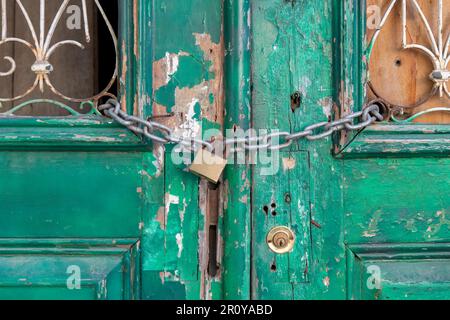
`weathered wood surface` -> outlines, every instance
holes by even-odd
[[[277,159],[280,166],[280,179],[274,184],[268,183],[267,178],[261,177],[261,166],[256,166],[253,178],[253,187],[255,200],[253,208],[254,258],[252,262],[254,270],[252,280],[253,298],[291,299],[324,298],[339,298],[345,296],[345,254],[342,236],[342,210],[339,186],[341,182],[341,163],[332,159],[331,152],[331,139],[312,143],[302,141],[292,146],[291,151]],[[270,128],[293,132],[319,121],[327,121],[331,115],[334,89],[331,76],[333,52],[332,6],[330,1],[298,2],[260,0],[252,1],[253,37],[252,43],[253,57],[253,121],[255,128]],[[290,223],[298,233],[299,242],[290,257],[278,257],[276,270],[271,269],[272,263],[265,241],[265,236],[272,225],[279,223]],[[290,191],[296,199],[286,212],[280,211],[276,217],[264,214],[263,207],[275,203],[279,206],[284,206],[284,195]],[[302,94],[302,104],[293,112],[291,108],[291,95],[297,91]],[[306,238],[311,228],[311,250],[309,253]],[[285,278],[294,269],[298,279]],[[284,281],[276,281],[276,274],[285,276]],[[289,180],[285,174],[294,176]],[[303,156],[297,157],[299,150]],[[310,264],[304,268],[309,259]]]
[[[308,281],[303,284],[295,281],[277,282],[273,278],[301,265],[303,260],[295,260],[299,249],[304,258],[308,254],[305,248],[295,248],[288,261],[281,260],[274,269],[265,253],[264,236],[279,217],[264,217],[264,206],[277,200],[293,186],[288,178],[271,187],[266,178],[259,176],[257,166],[253,178],[253,193],[254,271],[252,280],[254,298],[297,299],[325,298],[342,299],[370,299],[449,298],[450,291],[446,283],[449,231],[446,215],[450,207],[449,198],[446,192],[450,178],[447,159],[448,151],[447,126],[422,125],[398,126],[382,125],[369,129],[359,134],[337,137],[344,147],[340,157],[333,157],[331,150],[333,143],[331,139],[319,142],[302,142],[292,147],[292,156],[295,150],[302,150],[309,155],[310,195],[311,263],[307,271]],[[363,31],[364,7],[359,1],[275,2],[277,1],[252,1],[253,17],[253,121],[258,128],[279,128],[283,131],[295,131],[317,121],[325,121],[337,111],[346,112],[360,109],[364,101]],[[368,287],[369,269],[375,266],[381,269],[381,290]],[[301,106],[292,113],[289,96],[296,91],[302,92]],[[306,178],[298,164],[293,169],[301,179]],[[300,219],[302,210],[293,211],[293,215]],[[281,220],[281,224],[295,225],[295,220],[287,222]],[[299,203],[309,203],[306,194]]]
[[[147,6],[147,14],[154,13],[152,21],[152,38],[145,38],[154,44],[153,51],[152,66],[145,60],[146,72],[151,68],[154,75],[146,74],[145,82],[152,81],[152,87],[147,83],[146,91],[140,93],[139,101],[143,101],[146,112],[155,116],[173,113],[173,117],[161,118],[164,123],[178,131],[182,128],[192,134],[200,133],[200,129],[223,129],[224,115],[223,105],[224,97],[223,84],[224,50],[223,27],[223,6],[221,1],[192,0],[182,1],[157,0]],[[178,298],[203,299],[220,298],[222,294],[220,258],[217,262],[219,271],[216,276],[210,277],[208,273],[210,250],[217,250],[217,255],[221,258],[222,238],[222,210],[216,211],[219,215],[216,222],[207,201],[210,197],[207,184],[173,164],[170,158],[171,147],[165,151],[161,146],[155,146],[153,154],[148,156],[148,170],[146,194],[148,198],[143,244],[143,293],[145,298]],[[209,247],[210,231],[217,227],[217,249]],[[149,15],[141,15],[146,21]]]
[[[249,299],[251,295],[251,284],[249,275],[251,271],[251,239],[252,235],[251,216],[251,183],[252,175],[251,166],[244,164],[228,165],[224,174],[223,191],[224,224],[223,249],[223,299]],[[226,112],[225,121],[225,128],[232,128],[238,130],[248,130],[251,126],[251,65],[250,61],[251,47],[251,15],[250,0],[225,0],[224,6],[225,71],[225,108]]]
[[[301,141],[279,154],[271,165],[280,170],[271,175],[266,164],[227,167],[222,186],[215,190],[170,161],[171,148],[143,144],[140,139],[108,121],[90,117],[81,119],[0,119],[0,161],[0,218],[8,223],[0,224],[0,265],[5,271],[21,267],[17,262],[30,263],[41,271],[29,275],[25,296],[49,297],[61,294],[61,266],[71,262],[80,264],[100,281],[96,290],[78,292],[81,298],[206,299],[363,299],[449,298],[448,271],[450,224],[447,217],[449,209],[448,126],[376,126],[359,134],[338,136],[315,142]],[[362,56],[361,2],[352,0],[340,1],[206,0],[133,1],[131,6],[122,7],[122,14],[132,20],[131,27],[123,21],[121,84],[124,107],[144,116],[174,115],[160,119],[177,130],[240,128],[275,129],[292,132],[360,108],[365,98]],[[284,224],[296,232],[297,242],[291,254],[277,256],[268,250],[265,239],[271,227]],[[370,289],[367,285],[370,266],[378,266],[384,277],[382,289]],[[10,297],[21,292],[2,290],[9,282],[20,281],[17,271],[12,277],[0,276],[0,297]],[[44,290],[38,285],[49,279],[46,270],[55,271],[54,290]],[[300,94],[301,102],[292,104],[292,93]],[[35,256],[45,254],[41,261]]]
[[[434,83],[429,77],[434,68],[430,58],[418,50],[402,50],[402,31],[401,6],[399,2],[394,9],[378,39],[370,60],[370,78],[378,94],[388,101],[398,105],[413,105],[423,97],[429,94]],[[408,16],[407,23],[407,42],[420,44],[428,48],[432,48],[425,26],[421,20],[420,16],[410,2],[407,12]],[[438,1],[418,0],[417,2],[423,10],[424,15],[429,21],[434,37],[438,40],[438,30],[437,26],[438,16]],[[381,16],[386,10],[390,1],[382,0],[367,0],[369,19],[367,37],[369,41],[374,32],[373,23],[379,7]],[[416,122],[440,124],[450,123],[450,114],[446,112],[438,112],[421,117]],[[435,107],[448,107],[450,103],[448,97],[441,97],[437,95],[415,110],[415,113]],[[450,0],[443,0],[443,19],[444,25],[443,36],[445,42],[449,35],[448,22],[450,18]]]
[[[70,29],[66,27],[66,21],[72,14],[64,13],[62,22],[55,31],[54,41],[60,41],[70,39],[86,44],[83,50],[74,46],[61,46],[50,59],[54,69],[50,76],[50,80],[59,91],[71,97],[81,98],[93,96],[98,88],[98,48],[96,35],[97,21],[94,1],[87,1],[89,28],[93,33],[92,42],[88,44],[84,39],[84,32],[80,29]],[[7,55],[11,56],[17,63],[17,70],[13,75],[0,78],[0,93],[2,97],[14,97],[26,92],[32,86],[36,76],[30,69],[36,59],[30,49],[22,44],[11,43],[0,46],[0,57]],[[8,8],[7,14],[9,30],[8,35],[17,37],[33,43],[32,35],[23,15],[13,0],[6,1]],[[32,104],[18,113],[22,115],[32,115],[36,116],[45,115],[68,115],[65,111],[48,104]],[[0,111],[3,112],[19,104],[29,100],[46,98],[44,99],[62,100],[47,87],[43,93],[37,89],[27,97],[11,103],[4,103],[4,109]],[[39,20],[40,2],[33,0],[25,0],[21,2],[30,14],[30,18],[36,31],[39,35]],[[54,1],[47,1],[45,21],[46,31],[51,24],[61,3]],[[80,111],[78,103],[69,103],[75,109]],[[1,65],[5,65],[4,60]]]

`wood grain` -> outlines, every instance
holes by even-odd
[[[390,102],[399,105],[411,105],[418,101],[432,90],[433,83],[429,76],[433,69],[430,59],[417,50],[402,50],[402,43],[401,6],[399,2],[394,9],[378,39],[373,51],[369,65],[371,81],[379,95]],[[430,48],[430,43],[427,37],[425,27],[415,9],[409,4],[407,14],[407,37],[408,43],[417,43]],[[437,27],[438,15],[437,0],[417,0],[429,21],[435,35],[437,35]],[[419,122],[441,124],[450,123],[450,113],[440,113],[428,114],[416,120]],[[435,96],[426,103],[416,109],[415,113],[435,107],[450,107],[450,98]],[[450,0],[444,0],[444,42],[450,33]],[[381,7],[382,14],[385,12],[390,1],[382,0],[368,0],[367,6],[375,5]],[[374,31],[369,28],[366,34],[369,42]],[[368,96],[373,99],[373,94]]]

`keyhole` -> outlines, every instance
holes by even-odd
[[[291,108],[292,112],[293,112],[301,106],[302,100],[302,95],[301,93],[297,91],[292,94],[290,98],[291,98]]]
[[[285,248],[288,244],[288,235],[282,232],[278,232],[280,233],[275,234],[273,239],[274,243],[277,248],[281,249]]]
[[[282,248],[286,246],[286,241],[283,239],[279,239],[278,242],[278,247]]]
[[[271,229],[266,237],[266,241],[270,249],[274,252],[278,254],[282,254],[290,252],[293,249],[295,241],[295,234],[287,227],[283,226],[279,226]]]

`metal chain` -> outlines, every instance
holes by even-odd
[[[375,103],[369,103],[361,111],[349,114],[340,119],[329,122],[322,122],[308,126],[302,131],[293,133],[287,132],[274,132],[259,136],[235,137],[227,139],[223,142],[229,152],[268,150],[280,150],[289,147],[295,142],[301,139],[306,139],[312,141],[323,139],[331,136],[334,132],[342,130],[361,130],[377,122],[385,120],[380,111],[380,106]],[[156,143],[163,144],[178,144],[189,150],[194,151],[205,148],[210,152],[214,152],[214,143],[198,139],[181,137],[175,134],[172,129],[160,123],[130,115],[123,111],[118,101],[111,99],[105,104],[98,107],[99,111],[127,128],[136,134],[141,135],[150,140]],[[354,122],[359,119],[359,123]]]

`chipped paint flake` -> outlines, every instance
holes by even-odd
[[[319,104],[322,108],[324,115],[328,118],[330,118],[333,107],[333,99],[330,97],[326,97],[320,100],[319,99]]]
[[[165,209],[164,207],[160,207],[157,212],[155,221],[159,222],[161,230],[166,230],[166,224]]]
[[[328,276],[324,278],[323,281],[324,286],[326,286],[328,288],[330,285],[330,279]]]
[[[195,138],[199,136],[201,132],[201,126],[199,121],[196,117],[196,113],[195,108],[200,102],[196,97],[192,97],[190,101],[184,101],[183,103],[182,110],[174,110],[184,114],[184,120],[175,130],[175,134],[182,137],[187,138]],[[182,90],[177,90],[176,97],[181,94]],[[206,92],[208,87],[201,88]]]
[[[283,170],[286,172],[287,171],[292,170],[294,169],[296,165],[296,161],[295,158],[283,158],[282,161],[283,166]]]
[[[178,252],[177,257],[180,258],[183,250],[183,235],[181,233],[177,233],[176,236],[176,240],[178,248]]]
[[[165,210],[166,213],[168,213],[172,204],[178,205],[180,202],[180,200],[178,196],[172,195],[168,193],[166,193]]]
[[[179,63],[179,58],[182,56],[187,56],[188,53],[181,51],[178,53],[172,53],[166,52],[165,57],[154,62],[153,65],[153,90],[156,91],[170,82],[174,74],[178,71]]]
[[[179,61],[179,57],[178,55],[166,53],[166,64],[167,68],[166,75],[166,83],[167,85],[170,81],[173,75],[178,71]]]

